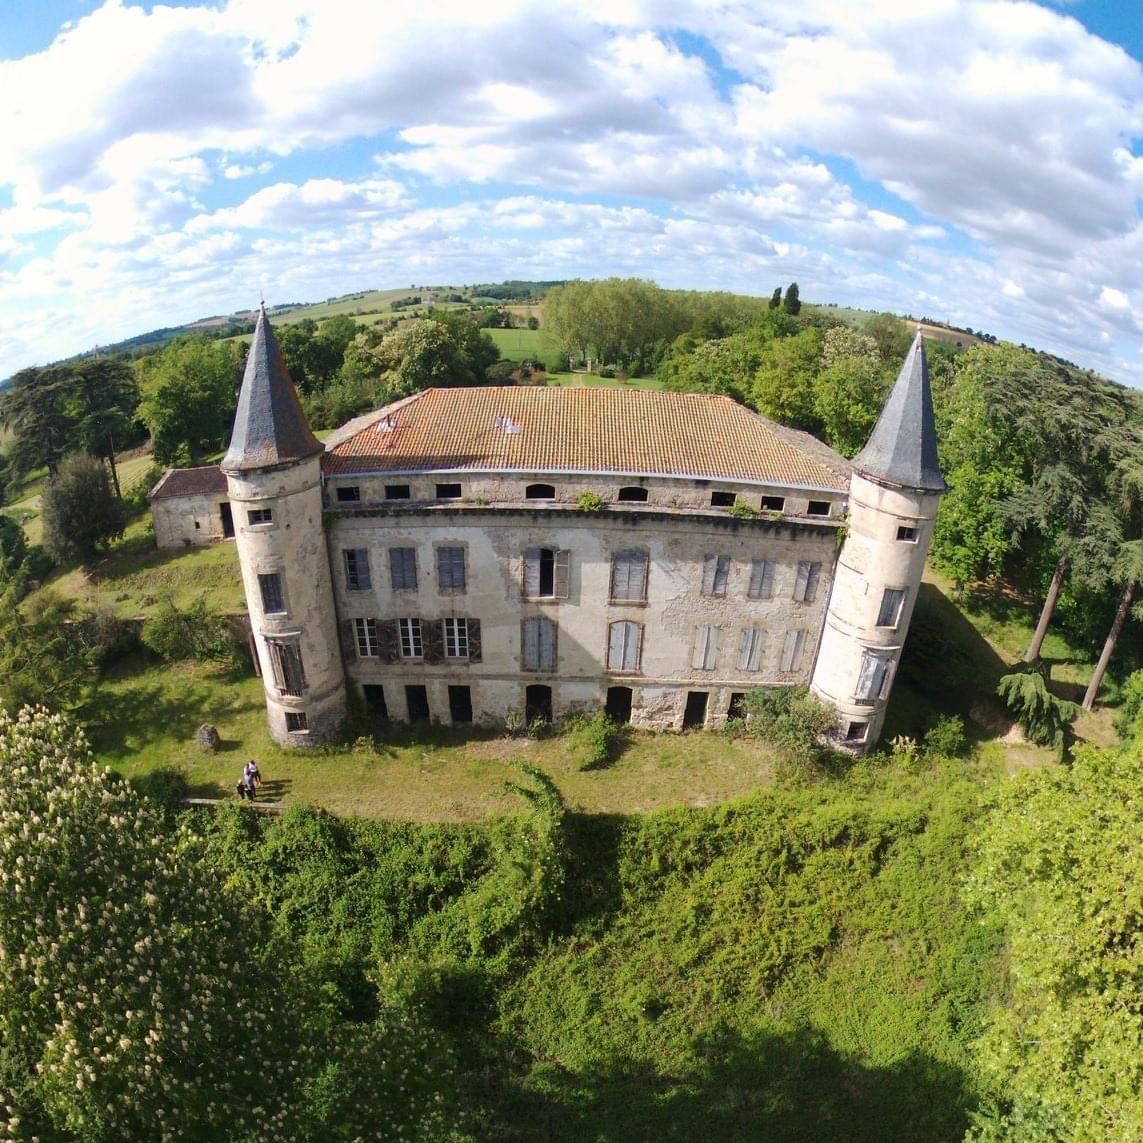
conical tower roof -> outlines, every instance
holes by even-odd
[[[853,460],[854,467],[862,475],[914,489],[943,492],[946,486],[940,471],[929,377],[922,336],[919,329],[874,429],[865,447]]]
[[[244,373],[230,445],[220,467],[224,473],[235,473],[271,467],[317,455],[324,449],[311,431],[290,378],[263,306],[259,314]]]

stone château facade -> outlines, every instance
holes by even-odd
[[[272,734],[278,742],[299,746],[328,740],[340,730],[351,686],[366,705],[397,720],[502,721],[511,710],[531,720],[604,706],[618,719],[664,728],[722,722],[752,687],[808,684],[839,712],[838,740],[858,752],[876,740],[912,613],[941,490],[927,372],[919,333],[866,449],[851,463],[808,435],[780,427],[724,397],[615,389],[502,387],[429,389],[349,423],[322,445],[310,432],[264,312],[254,333],[224,475]]]

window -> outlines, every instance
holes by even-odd
[[[450,721],[454,724],[466,724],[472,722],[472,710],[471,691],[469,687],[464,685],[449,685],[448,690]]]
[[[387,705],[383,686],[379,684],[362,684],[362,691],[365,704],[370,713],[380,719],[388,719]]]
[[[407,659],[420,659],[424,657],[422,622],[420,618],[399,618],[398,623],[400,657]]]
[[[789,630],[785,635],[779,669],[783,673],[794,672],[800,668],[806,634],[804,630]]]
[[[619,489],[617,495],[617,501],[622,502],[646,502],[648,499],[648,489],[638,486],[626,486]]]
[[[537,483],[527,485],[525,491],[525,498],[530,499],[555,499],[555,489],[553,485],[547,484]]]
[[[906,593],[904,589],[898,589],[886,588],[883,594],[876,625],[880,627],[887,627],[894,628],[898,625]]]
[[[462,494],[462,487],[460,483],[436,483],[436,497],[439,499],[459,499]]]
[[[457,594],[464,593],[466,586],[465,551],[464,547],[440,547],[436,549],[437,563],[438,585],[440,591]]]
[[[795,601],[813,602],[816,598],[817,590],[820,578],[821,562],[800,561],[798,565],[793,597]]]
[[[417,589],[417,578],[416,549],[411,547],[391,547],[389,551],[391,587],[393,591]]]
[[[784,511],[785,505],[785,500],[784,496],[768,495],[761,496],[761,509],[767,511],[773,511],[780,512]]]
[[[742,633],[737,664],[738,670],[746,672],[756,672],[760,670],[761,660],[765,639],[764,629],[755,627],[744,629]]]
[[[900,542],[917,542],[918,538],[918,528],[915,526],[899,526],[897,530],[897,540]]]
[[[285,715],[286,726],[287,732],[308,732],[308,726],[307,715],[303,712],[291,712],[287,711]]]
[[[525,619],[522,623],[522,665],[525,670],[541,670],[550,671],[555,669],[557,631],[556,624],[548,618],[541,617]]]
[[[353,622],[358,656],[364,658],[378,657],[380,652],[377,623],[376,618],[355,618]]]
[[[711,492],[710,503],[712,507],[733,507],[736,501],[736,496],[735,492],[719,491]]]
[[[284,602],[281,574],[276,572],[265,574],[258,574],[258,580],[262,603],[263,612],[267,615],[285,613],[286,609]]]
[[[523,594],[529,598],[569,598],[570,551],[544,548],[530,548],[525,551],[523,579]]]
[[[618,601],[645,601],[647,597],[647,585],[649,556],[645,551],[627,550],[615,553],[612,560],[610,599]]]
[[[273,678],[281,694],[297,697],[301,695],[306,684],[298,640],[265,639],[266,645],[269,656]]]
[[[845,742],[850,743],[863,743],[866,739],[868,728],[868,723],[862,722],[848,722],[845,738]]]
[[[394,484],[385,486],[385,500],[406,500],[411,498],[411,487],[407,484]]]
[[[273,514],[272,509],[268,508],[248,509],[248,525],[253,526],[271,524],[273,520]]]
[[[336,498],[338,502],[358,502],[361,498],[359,486],[338,486],[336,489]]]
[[[872,704],[877,699],[883,698],[886,692],[893,655],[893,651],[871,650],[866,649],[863,654],[854,701]]]
[[[716,664],[719,638],[721,629],[712,625],[698,625],[696,629],[696,635],[692,665],[695,669],[708,670],[713,670]]]
[[[427,688],[423,685],[406,685],[405,690],[409,722],[430,722],[431,714],[427,694]]]
[[[347,591],[361,591],[371,589],[371,579],[368,549],[344,549],[343,553],[346,587]]]
[[[730,557],[726,555],[707,554],[704,558],[704,567],[702,593],[707,596],[722,597],[726,595],[727,582],[730,568]]]
[[[469,643],[468,620],[464,618],[445,618],[443,622],[444,652],[446,658],[459,659],[469,659]]]
[[[751,563],[751,576],[748,591],[748,597],[752,599],[768,599],[772,596],[774,565],[771,560],[755,558]]]
[[[608,669],[614,671],[636,671],[640,668],[643,625],[634,622],[623,621],[609,624]]]
[[[831,512],[831,502],[827,501],[813,500],[808,501],[807,514],[813,516],[829,516]]]

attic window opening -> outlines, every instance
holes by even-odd
[[[359,502],[361,498],[359,486],[338,486],[336,489],[336,498],[338,502]]]
[[[916,543],[918,539],[918,529],[914,526],[899,526],[897,530],[897,541]]]
[[[767,511],[773,511],[780,512],[784,511],[785,505],[785,496],[765,495],[761,497],[761,509]]]
[[[555,486],[548,484],[538,483],[527,485],[525,491],[525,498],[536,500],[550,500],[555,499]]]
[[[712,507],[724,507],[728,508],[733,507],[736,501],[736,494],[733,492],[721,491],[712,491],[711,496],[710,503]]]
[[[462,495],[462,487],[460,483],[436,483],[436,498],[441,499],[459,499]]]
[[[385,500],[407,500],[411,498],[411,486],[407,484],[385,485]]]
[[[648,499],[648,489],[637,486],[626,486],[619,489],[617,495],[618,502],[646,502]]]
[[[807,514],[813,516],[824,516],[828,517],[831,513],[831,502],[818,500],[809,500],[807,508]]]
[[[272,509],[268,508],[248,509],[248,523],[250,526],[263,525],[272,523],[273,516]]]

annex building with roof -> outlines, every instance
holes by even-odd
[[[808,684],[838,711],[837,741],[857,752],[876,740],[914,605],[941,490],[923,343],[918,335],[865,450],[850,462],[807,434],[784,428],[722,396],[599,388],[489,387],[428,389],[350,422],[322,443],[312,436],[264,313],[255,330],[229,449],[221,464],[273,737],[301,746],[333,738],[344,722],[348,686],[370,707],[392,719],[501,723],[513,711],[529,721],[605,707],[618,720],[662,729],[719,723],[733,714],[750,688]]]

